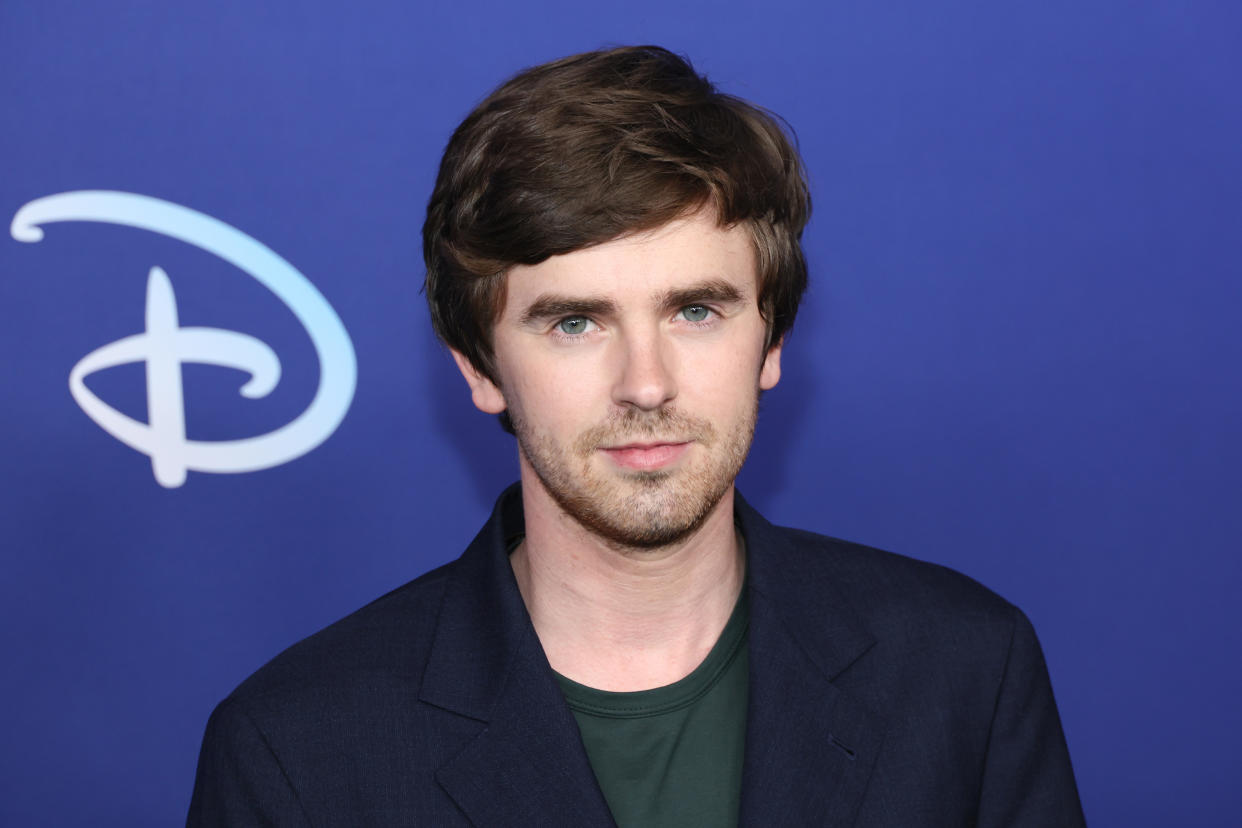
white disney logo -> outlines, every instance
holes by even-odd
[[[138,194],[108,191],[73,191],[40,198],[21,206],[11,222],[11,235],[17,241],[36,242],[43,238],[42,224],[65,221],[101,222],[144,229],[194,245],[238,267],[262,283],[290,308],[310,336],[320,364],[319,386],[310,405],[291,422],[264,435],[231,441],[186,440],[181,363],[205,363],[238,369],[251,374],[239,393],[253,399],[268,395],[279,381],[282,366],[272,349],[254,337],[225,329],[179,326],[175,298],[167,274],[159,267],[151,267],[147,284],[145,332],[125,337],[87,354],[69,372],[71,394],[85,413],[110,435],[150,457],[156,482],[170,488],[184,484],[188,470],[219,473],[242,473],[272,467],[301,456],[326,440],[340,424],[354,396],[357,372],[354,349],[343,324],[321,293],[294,267],[263,244],[219,220],[179,205]],[[102,369],[134,362],[145,362],[149,422],[137,421],[106,404],[85,386],[83,378]]]

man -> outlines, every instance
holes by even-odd
[[[428,297],[437,333],[447,342],[480,410],[498,415],[517,438],[521,475],[465,554],[290,649],[242,684],[213,714],[205,737],[189,822],[193,825],[760,826],[1070,826],[1083,824],[1075,786],[1042,655],[1030,625],[1020,611],[974,582],[944,568],[766,523],[732,488],[753,436],[759,395],[779,382],[781,350],[806,282],[800,240],[810,207],[800,161],[779,123],[759,108],[717,92],[683,60],[659,48],[642,47],[579,55],[523,72],[493,93],[458,127],[445,152],[424,229]]]

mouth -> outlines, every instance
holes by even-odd
[[[635,442],[615,446],[601,447],[601,451],[619,466],[630,469],[647,471],[661,469],[674,463],[686,452],[691,444],[690,440],[680,442]]]

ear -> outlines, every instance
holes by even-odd
[[[770,347],[764,359],[759,379],[759,389],[766,391],[776,386],[781,376],[780,359],[783,342],[783,338]]]
[[[485,413],[498,414],[506,410],[507,406],[503,394],[498,386],[490,379],[483,374],[461,353],[454,349],[450,349],[457,366],[470,387],[473,402],[476,407]]]

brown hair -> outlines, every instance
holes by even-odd
[[[658,46],[638,46],[575,55],[523,71],[492,92],[456,129],[445,150],[423,228],[427,297],[436,334],[495,382],[491,329],[505,307],[504,273],[515,264],[535,265],[549,258],[659,226],[709,204],[723,227],[745,222],[753,234],[759,271],[759,307],[770,329],[768,346],[778,343],[792,325],[806,282],[806,265],[799,241],[810,212],[810,200],[800,157],[776,116],[745,101],[719,92],[684,59]]]

